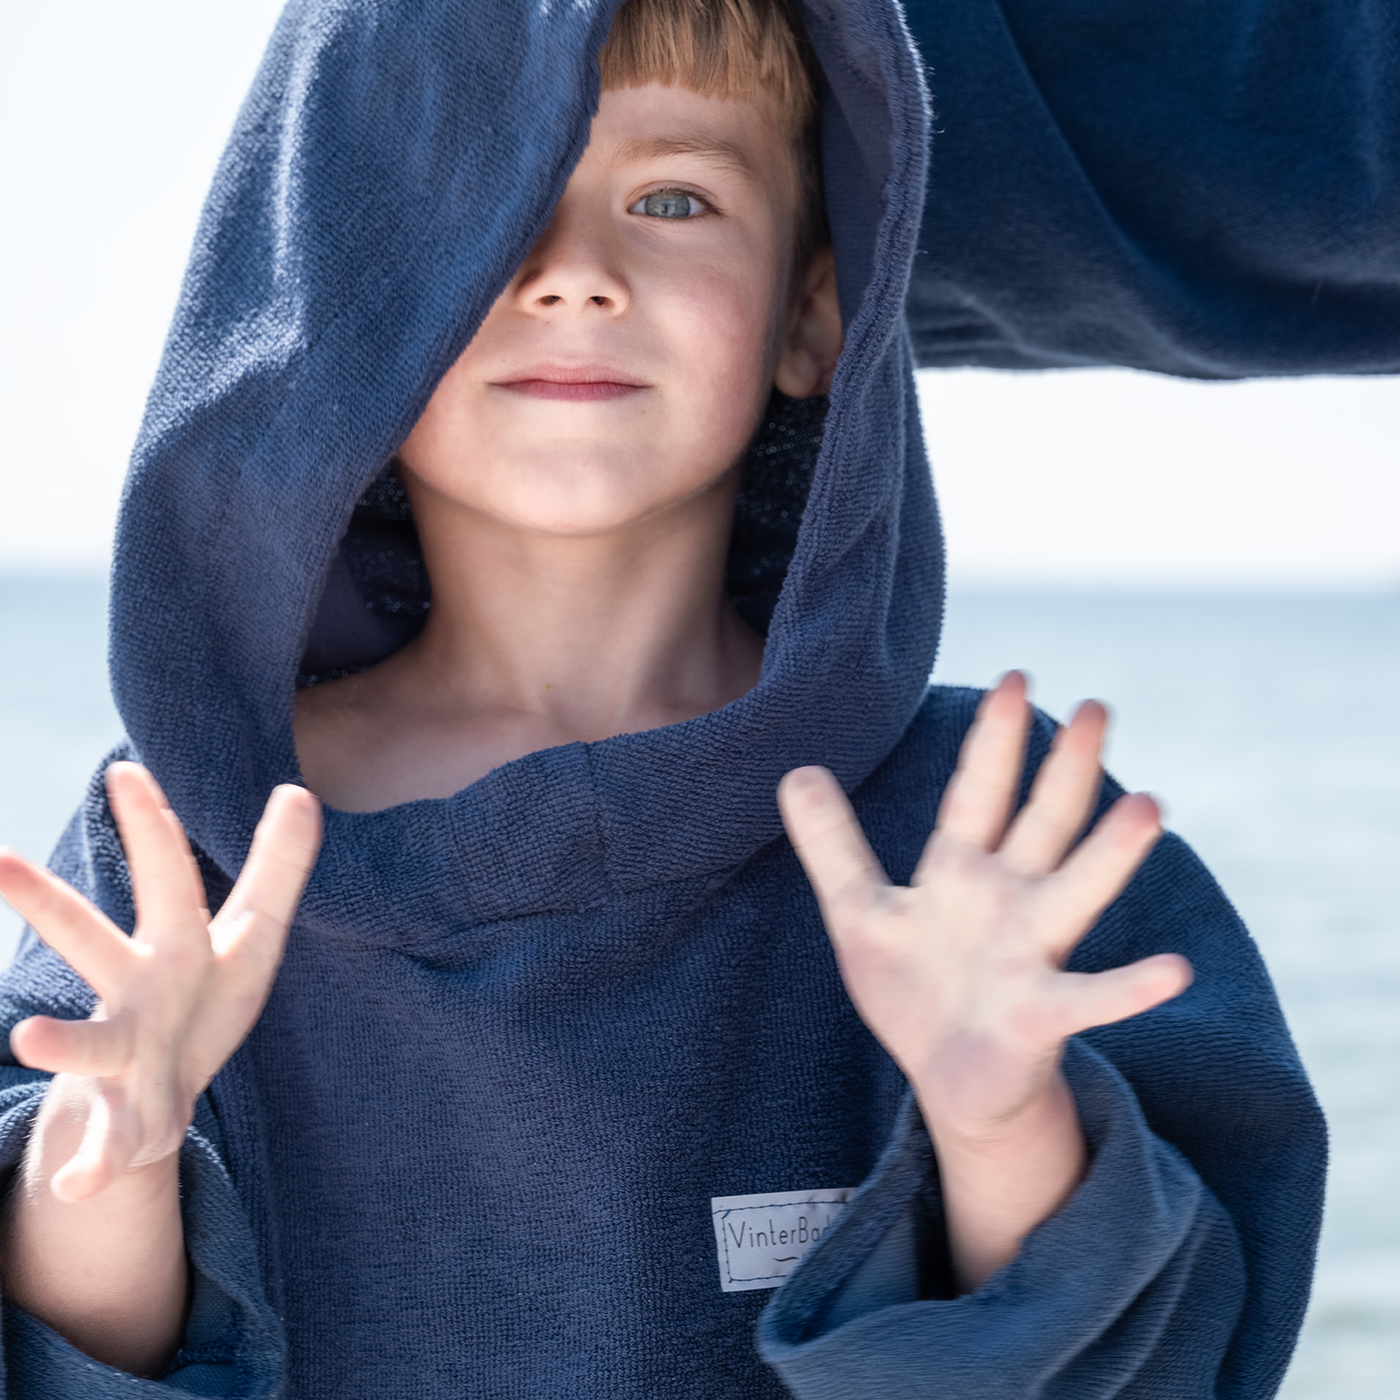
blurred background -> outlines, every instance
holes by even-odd
[[[926,429],[949,540],[951,590],[938,681],[982,684],[1013,664],[1031,671],[1040,703],[1061,717],[1084,695],[1108,698],[1118,715],[1110,763],[1125,783],[1163,796],[1171,824],[1199,848],[1257,935],[1334,1128],[1335,1158],[1315,1303],[1284,1394],[1290,1400],[1393,1400],[1400,1392],[1400,779],[1400,381],[1328,379],[1197,385],[1118,370],[1017,375],[960,370],[921,376]],[[0,20],[0,173],[10,215],[0,224],[0,405],[8,441],[0,468],[0,841],[45,858],[102,753],[121,735],[105,678],[105,571],[120,485],[206,184],[280,5],[271,0],[53,0],[46,6],[7,5]],[[19,922],[0,913],[0,964],[8,960]]]

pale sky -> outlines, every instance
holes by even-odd
[[[273,0],[55,0],[38,7],[11,1],[0,20],[0,165],[8,217],[0,225],[0,409],[10,440],[0,468],[0,568],[104,566],[124,467],[162,342],[205,187],[278,9]],[[954,582],[1273,588],[1395,588],[1400,576],[1400,379],[1323,379],[1204,385],[1118,371],[1017,375],[961,371],[921,376],[926,427],[949,538]]]

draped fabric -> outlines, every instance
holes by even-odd
[[[827,405],[774,402],[750,453],[728,571],[731,590],[768,637],[759,685],[726,708],[679,725],[526,755],[450,797],[361,814],[327,811],[325,845],[263,1018],[203,1099],[180,1166],[195,1297],[183,1349],[164,1378],[140,1382],[94,1363],[12,1304],[5,1312],[4,1394],[25,1400],[192,1394],[304,1400],[733,1397],[1262,1397],[1277,1386],[1305,1306],[1320,1209],[1323,1128],[1257,953],[1229,905],[1188,849],[1167,837],[1074,956],[1085,970],[1174,949],[1193,960],[1197,982],[1169,1006],[1076,1040],[1065,1063],[1095,1162],[1077,1194],[974,1296],[950,1297],[936,1164],[901,1078],[846,999],[810,890],[782,833],[773,791],[788,768],[819,761],[839,775],[893,878],[911,874],[978,697],[927,685],[942,617],[943,547],[917,410],[904,298],[921,236],[913,325],[925,358],[928,269],[949,179],[937,139],[927,207],[928,123],[922,69],[894,0],[815,0],[802,11],[823,71],[823,160],[847,340]],[[215,907],[241,864],[266,793],[298,772],[291,722],[295,686],[373,662],[408,636],[432,601],[392,466],[395,449],[546,221],[586,140],[609,7],[589,0],[292,0],[279,25],[215,179],[123,498],[113,582],[112,676],[132,755],[150,765],[191,836]],[[723,1286],[713,1199],[838,1191],[850,1202],[781,1288]],[[130,880],[98,779],[52,863],[124,927],[132,927]],[[0,1018],[87,1014],[93,994],[31,933],[0,985]],[[0,1167],[17,1162],[44,1078],[12,1064],[0,1070]],[[1030,767],[1045,753],[1053,726],[1040,720]]]

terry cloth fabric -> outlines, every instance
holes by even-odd
[[[1223,896],[1180,840],[1166,838],[1074,956],[1086,970],[1169,949],[1192,959],[1197,982],[1168,1006],[1077,1040],[1066,1065],[1095,1158],[1088,1180],[1010,1265],[969,1298],[950,1297],[935,1162],[901,1078],[846,999],[812,895],[780,828],[773,789],[790,767],[820,761],[839,774],[892,877],[910,876],[978,697],[927,685],[942,616],[942,545],[917,413],[903,303],[923,202],[927,123],[919,66],[893,0],[824,0],[803,10],[824,73],[824,162],[848,337],[828,405],[776,401],[752,449],[728,573],[736,598],[768,633],[760,684],[724,710],[667,728],[529,754],[453,796],[368,814],[327,813],[325,844],[264,1016],[203,1100],[180,1165],[196,1296],[183,1349],[163,1379],[140,1382],[92,1362],[12,1305],[5,1312],[4,1395],[21,1400],[193,1394],[298,1400],[797,1397],[1257,1398],[1276,1389],[1306,1302],[1320,1207],[1324,1130],[1257,953]],[[195,842],[213,905],[228,891],[269,788],[298,774],[290,721],[294,686],[369,663],[410,633],[430,601],[392,469],[392,453],[545,222],[586,139],[607,5],[425,0],[295,0],[281,21],[214,185],[123,500],[113,586],[112,675],[132,754],[151,766]],[[860,1189],[779,1292],[720,1286],[712,1198]],[[134,922],[124,859],[96,779],[53,864],[125,928]],[[87,1014],[93,994],[30,934],[0,987],[0,1017]],[[44,1077],[10,1064],[0,1099],[0,1167],[17,1161]],[[1039,722],[1029,768],[1045,754],[1052,726]]]
[[[1400,11],[1394,4],[1220,0],[1162,5],[1133,0],[908,0],[908,19],[930,72],[936,131],[925,215],[908,310],[920,364],[1024,368],[1113,364],[1196,377],[1400,372]]]

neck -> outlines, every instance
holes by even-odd
[[[516,528],[458,504],[416,481],[408,483],[434,593],[426,629],[404,658],[422,698],[441,714],[526,728],[528,746],[596,739],[671,723],[714,710],[747,691],[757,681],[763,641],[738,617],[723,590],[723,569],[737,486],[732,475],[693,499],[616,530],[574,537]]]

